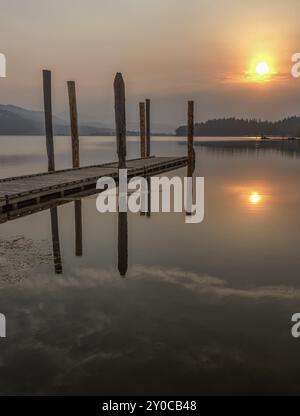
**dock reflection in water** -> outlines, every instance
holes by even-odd
[[[63,274],[63,269],[62,258],[60,246],[59,218],[59,206],[74,202],[75,253],[75,257],[83,257],[83,229],[82,225],[83,221],[82,216],[82,193],[78,193],[67,199],[61,198],[55,201],[39,205],[27,206],[21,209],[16,209],[2,214],[1,222],[12,221],[18,218],[30,215],[34,215],[34,213],[49,209],[51,224],[52,247],[54,270],[56,274]],[[118,212],[118,242],[117,246],[118,260],[118,269],[120,276],[124,277],[126,275],[128,267],[128,216],[127,212]],[[151,212],[151,178],[147,176],[147,209],[145,213],[141,211],[141,215],[145,215],[150,218]],[[89,192],[89,194],[93,194],[97,191]],[[47,208],[49,204],[51,207]]]

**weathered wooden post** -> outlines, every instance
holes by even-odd
[[[121,73],[117,73],[115,77],[114,84],[115,106],[115,118],[116,128],[117,150],[119,162],[119,169],[126,168],[126,123],[125,100],[125,87],[123,78]]]
[[[187,175],[188,177],[193,175],[194,167],[194,149],[193,145],[194,135],[194,101],[188,101],[188,171]]]
[[[48,171],[55,171],[54,147],[53,136],[52,111],[52,105],[51,82],[51,71],[47,70],[43,70],[43,83],[44,105],[45,121],[46,141],[46,145],[48,161]],[[59,237],[58,220],[58,212],[57,207],[50,208],[51,224],[52,241],[53,249],[53,254],[55,273],[60,275],[62,272],[62,263],[61,258]]]
[[[79,141],[78,124],[77,105],[76,98],[75,81],[67,81],[68,91],[69,102],[70,116],[71,132],[72,148],[72,156],[73,168],[78,168],[80,163],[79,156]]]
[[[52,113],[52,108],[51,85],[51,71],[47,70],[43,70],[43,82],[44,104],[45,122],[46,140],[46,144],[48,160],[48,171],[55,171],[54,150],[53,136]]]
[[[141,158],[144,158],[146,156],[145,139],[145,106],[144,102],[140,102],[139,105],[140,123],[140,152]]]
[[[146,99],[146,156],[149,157],[151,149],[150,148],[150,137],[151,133],[150,124],[150,99]]]
[[[79,147],[79,139],[78,118],[77,107],[75,81],[67,81],[68,93],[69,100],[70,118],[71,132],[72,150],[72,162],[73,168],[79,168],[80,164]],[[80,199],[74,201],[75,215],[75,256],[82,256],[82,203]]]

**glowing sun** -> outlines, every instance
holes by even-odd
[[[274,58],[270,54],[266,54],[261,55],[257,55],[252,58],[249,62],[248,69],[244,73],[244,81],[262,84],[265,84],[271,81],[275,81],[277,73],[276,68],[276,62]]]
[[[255,205],[259,204],[262,200],[262,196],[260,194],[256,192],[252,192],[249,196],[249,202],[254,205]]]
[[[269,74],[270,70],[269,65],[264,61],[262,61],[257,64],[255,69],[257,74],[260,76],[263,76]]]

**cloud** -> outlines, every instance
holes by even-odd
[[[130,276],[138,280],[141,276],[146,276],[152,279],[168,282],[168,283],[180,286],[186,289],[191,290],[197,293],[207,293],[223,297],[233,296],[249,298],[250,299],[272,298],[281,299],[294,299],[300,300],[300,290],[293,287],[285,286],[264,286],[249,288],[238,288],[230,287],[225,280],[204,274],[199,274],[192,272],[185,271],[179,268],[171,269],[157,266],[147,267],[141,265],[137,265],[132,268]]]
[[[221,278],[207,274],[184,270],[180,268],[163,267],[159,265],[151,266],[136,264],[130,268],[126,280],[121,279],[116,269],[112,268],[91,268],[85,267],[73,269],[65,273],[59,279],[53,279],[53,274],[42,273],[37,270],[37,266],[43,263],[47,265],[52,264],[52,257],[49,245],[46,241],[41,241],[37,244],[31,240],[17,235],[9,240],[0,240],[0,288],[21,283],[23,288],[43,290],[58,290],[65,287],[80,288],[94,288],[104,285],[113,286],[124,290],[128,280],[133,281],[147,280],[154,282],[163,282],[200,294],[208,294],[220,297],[241,297],[252,299],[272,298],[280,300],[287,299],[300,300],[300,289],[285,285],[275,286],[265,286],[242,288],[230,286],[227,281]]]
[[[140,281],[163,282],[192,292],[196,294],[208,294],[212,296],[223,297],[233,297],[246,298],[255,300],[259,299],[270,298],[280,300],[300,300],[300,289],[291,286],[279,285],[274,285],[242,288],[230,286],[227,281],[218,277],[184,270],[180,268],[172,268],[160,266],[148,266],[137,264],[130,268],[126,279],[121,279],[117,270],[112,269],[78,268],[72,271],[58,279],[55,279],[51,276],[44,276],[36,275],[30,279],[22,282],[23,287],[53,290],[66,287],[81,288],[95,288],[104,285],[113,286],[119,289],[125,289],[128,282]]]

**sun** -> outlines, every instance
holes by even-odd
[[[249,196],[249,202],[254,205],[256,205],[260,203],[262,199],[262,196],[257,192],[252,192]]]
[[[257,74],[262,77],[270,73],[270,69],[269,66],[266,61],[262,61],[257,64],[255,69]]]
[[[244,82],[248,82],[260,84],[266,84],[272,81],[276,81],[277,71],[276,69],[277,65],[277,61],[271,53],[267,53],[259,54],[256,53],[249,61],[247,70],[245,70],[244,75],[244,79],[243,77]]]

